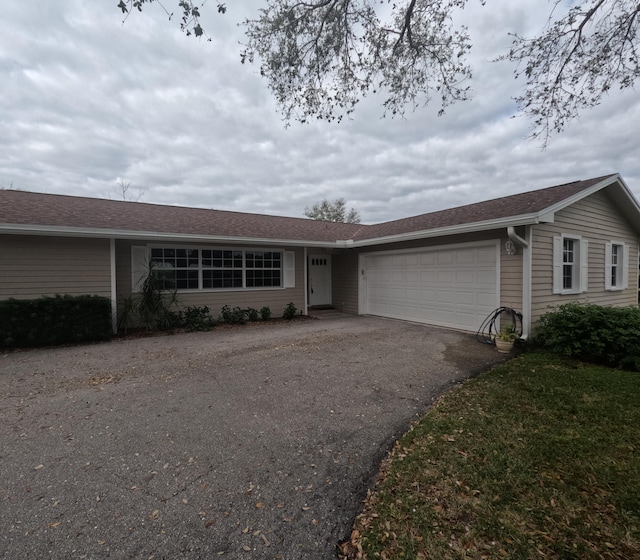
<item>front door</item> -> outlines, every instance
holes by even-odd
[[[308,296],[309,306],[331,305],[331,264],[330,255],[308,255]]]

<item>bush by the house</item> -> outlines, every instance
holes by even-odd
[[[621,308],[600,306],[595,304],[567,303],[556,308],[542,317],[535,331],[534,342],[551,351],[583,360],[640,371],[640,308],[634,306]]]
[[[0,301],[0,346],[5,348],[18,347],[34,347],[104,340],[109,339],[113,334],[111,320],[111,301],[106,297],[85,295],[81,296],[60,295],[53,297],[45,297],[29,300],[20,300],[12,299]]]
[[[228,324],[244,324],[246,321],[245,312],[246,311],[237,306],[232,309],[227,305],[224,305],[221,310],[220,317],[221,322]]]
[[[271,317],[271,311],[269,307],[267,306],[263,306],[260,310],[260,316],[263,321],[268,321]]]
[[[259,317],[259,314],[257,310],[253,308],[249,307],[245,311],[247,317],[250,322],[254,322],[258,321]]]
[[[283,314],[283,318],[287,320],[290,320],[294,318],[296,314],[297,310],[293,302],[290,302],[285,308]]]
[[[215,325],[215,320],[211,317],[209,308],[206,306],[201,307],[195,306],[187,306],[182,312],[182,322],[185,328],[190,331],[207,331],[212,329]]]

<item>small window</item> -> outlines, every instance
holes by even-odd
[[[611,242],[607,242],[605,248],[605,290],[622,290],[628,288],[628,266],[629,260],[628,251],[628,247],[625,243]]]
[[[575,294],[587,291],[588,283],[588,242],[579,236],[565,235],[564,234],[553,238],[553,293],[558,294]]]
[[[623,251],[622,250],[622,245],[612,244],[611,265],[611,275],[610,275],[612,287],[619,287],[621,284],[621,278],[620,257]]]
[[[576,256],[577,240],[568,238],[563,238],[563,271],[562,275],[563,285],[563,290],[574,290],[576,283]]]

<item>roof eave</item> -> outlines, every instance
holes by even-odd
[[[544,214],[534,213],[532,214],[522,215],[499,219],[482,221],[417,231],[387,236],[347,242],[347,246],[355,248],[388,243],[393,243],[462,234],[521,226],[553,221],[553,213],[546,213]]]
[[[59,226],[12,224],[0,224],[0,232],[7,234],[30,235],[42,235],[64,237],[75,237],[132,240],[137,240],[149,242],[173,242],[214,243],[255,244],[275,246],[298,246],[324,248],[335,248],[339,243],[332,241],[322,241],[290,239],[224,236],[144,231],[102,229],[98,228],[76,228]]]

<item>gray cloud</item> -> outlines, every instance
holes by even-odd
[[[34,2],[9,3],[0,22],[0,187],[113,198],[119,177],[144,192],[142,201],[295,216],[322,198],[345,197],[369,223],[407,216],[564,182],[619,171],[635,193],[640,192],[640,165],[637,161],[636,132],[640,118],[640,104],[633,93],[612,94],[601,106],[585,114],[543,152],[538,143],[527,140],[529,124],[518,116],[512,98],[518,91],[510,64],[491,61],[511,44],[507,31],[531,33],[543,26],[547,16],[538,7],[497,0],[484,7],[471,3],[462,16],[475,40],[473,100],[450,107],[442,118],[429,106],[398,119],[381,119],[380,98],[366,98],[353,118],[340,124],[315,123],[285,127],[255,66],[239,64],[241,29],[235,24],[258,11],[259,1],[235,4],[221,17],[212,6],[205,7],[205,28],[210,31],[212,42],[186,38],[157,6],[132,15],[123,26],[121,15],[112,3],[51,0]]]

